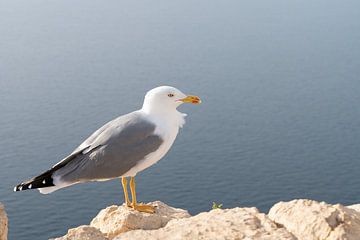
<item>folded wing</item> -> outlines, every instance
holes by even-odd
[[[148,120],[140,112],[134,112],[129,114],[122,116],[106,124],[95,132],[78,147],[74,152],[47,171],[40,175],[30,180],[20,184],[15,189],[16,191],[25,190],[31,188],[35,188],[52,187],[50,192],[66,186],[81,182],[105,180],[122,176],[132,168],[144,160],[147,155],[157,150],[163,142],[162,138],[154,133],[156,126]]]

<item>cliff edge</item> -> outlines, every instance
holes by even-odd
[[[320,239],[335,240],[360,240],[360,205],[354,205],[346,207],[339,204],[334,205],[305,199],[300,199],[287,202],[279,202],[270,209],[269,214],[260,213],[256,208],[215,209],[192,216],[185,210],[171,207],[159,201],[149,203],[157,207],[155,214],[141,213],[123,206],[111,206],[100,211],[90,224],[70,229],[66,235],[52,240],[140,240],[171,239],[175,240],[200,239],[218,239],[291,240],[316,240]]]

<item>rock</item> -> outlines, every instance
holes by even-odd
[[[124,206],[111,206],[101,211],[92,221],[90,226],[82,226],[69,230],[65,236],[55,240],[150,240],[163,239],[178,240],[203,239],[272,240],[360,240],[360,214],[359,210],[360,204],[346,207],[338,204],[334,205],[310,200],[295,200],[288,202],[281,202],[276,204],[271,208],[268,216],[260,212],[255,208],[215,209],[209,212],[204,212],[192,217],[186,210],[173,208],[159,201],[150,204],[157,206],[155,214],[141,213]]]
[[[92,227],[84,225],[76,228],[70,229],[66,235],[65,236],[54,239],[50,239],[53,240],[108,240],[99,229]]]
[[[118,206],[114,205],[100,211],[98,215],[92,220],[90,226],[82,226],[72,229],[70,229],[66,235],[62,237],[53,240],[95,240],[112,239],[122,233],[128,231],[136,229],[147,229],[145,230],[157,229],[165,226],[170,220],[174,219],[190,217],[190,214],[185,210],[174,208],[167,205],[159,201],[148,203],[156,207],[155,214],[141,213],[125,206],[126,205]]]
[[[140,229],[148,230],[157,229],[165,226],[170,220],[175,219],[191,217],[188,211],[176,208],[171,207],[159,201],[148,203],[156,207],[155,214],[141,213],[125,206],[126,205],[118,206],[110,206],[105,209],[101,210],[97,216],[92,220],[90,225],[98,229],[105,234],[105,236],[111,239],[120,234],[131,230]]]
[[[360,204],[355,204],[353,205],[348,206],[346,207],[357,211],[360,212]]]
[[[242,240],[240,239],[253,240],[257,239],[266,240],[286,240],[288,239],[295,240],[296,238],[284,228],[278,226],[269,219],[266,215],[261,213],[255,208],[235,208],[233,209],[216,209],[209,212],[201,213],[193,217],[172,220],[164,227],[157,230],[153,230],[149,231],[145,230],[135,230],[124,233],[115,238],[117,240],[145,240],[168,239],[172,240],[215,239],[233,239]]]
[[[8,230],[8,219],[3,205],[0,202],[0,240],[7,240]]]
[[[350,209],[339,204],[333,205],[327,204],[323,202],[320,203],[312,200],[294,200],[289,202],[280,202],[276,204],[270,209],[269,216],[276,223],[284,226],[285,228],[299,239],[304,240],[317,240],[321,239],[332,240],[360,240],[360,213],[352,209]]]

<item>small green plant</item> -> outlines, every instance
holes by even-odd
[[[212,207],[212,209],[222,209],[223,205],[222,203],[218,204],[215,202],[213,202]]]

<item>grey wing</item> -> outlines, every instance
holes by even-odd
[[[94,144],[94,142],[102,133],[108,129],[111,129],[111,127],[114,127],[114,122],[118,121],[118,119],[115,119],[107,123],[101,127],[92,134],[72,152],[75,153],[80,150],[82,150],[89,146]]]
[[[54,180],[58,178],[61,182],[71,183],[115,178],[121,176],[135,166],[149,154],[157,150],[163,142],[160,136],[154,134],[155,125],[147,120],[139,112],[134,112],[120,117],[106,124],[100,133],[92,138],[84,148],[74,152],[75,156],[71,158],[67,158],[55,166],[59,165],[63,165],[56,170],[53,175]]]
[[[76,157],[87,151],[91,150],[91,146],[94,146],[94,142],[99,136],[102,133],[107,129],[110,129],[113,125],[112,123],[118,119],[116,119],[107,123],[101,127],[93,133],[85,140],[69,155],[54,165],[52,168],[57,168],[61,167],[65,165],[71,160],[75,157]]]

